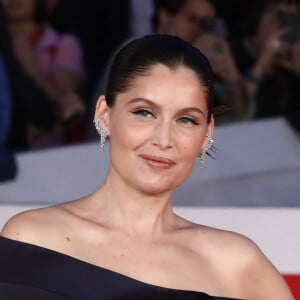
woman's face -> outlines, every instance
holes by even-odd
[[[201,32],[203,23],[211,22],[216,16],[215,8],[208,1],[204,0],[189,0],[179,12],[175,15],[170,15],[167,23],[168,25],[167,33],[177,36],[191,43],[193,43]]]
[[[148,194],[158,194],[172,190],[184,181],[189,174],[202,147],[207,144],[207,135],[213,135],[213,119],[209,125],[207,119],[208,112],[204,89],[194,72],[184,67],[172,70],[162,65],[155,65],[146,76],[137,76],[132,87],[127,91],[118,95],[114,106],[107,113],[107,128],[111,141],[111,171],[131,186]],[[96,113],[97,118],[101,113],[101,100],[99,100]]]
[[[34,10],[35,2],[34,0],[2,0],[4,7],[6,13],[9,18],[9,20],[15,21],[22,20],[30,18],[32,18],[34,14]]]

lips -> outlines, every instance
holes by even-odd
[[[142,154],[142,155],[139,156],[144,159],[149,166],[157,168],[166,169],[171,167],[171,166],[175,165],[175,162],[172,160],[162,157],[155,156]]]

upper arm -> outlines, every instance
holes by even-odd
[[[84,81],[82,77],[78,76],[78,74],[59,68],[51,71],[50,76],[51,81],[57,92],[62,93],[60,94],[72,93],[76,92],[74,93],[80,92],[81,88],[83,87]]]
[[[53,70],[60,69],[68,72],[83,78],[85,77],[85,69],[83,57],[83,53],[81,45],[79,41],[75,36],[68,34],[63,34],[60,39],[57,46],[57,51],[53,65]]]
[[[51,65],[49,72],[50,77],[54,85],[57,90],[64,93],[69,92],[74,92],[79,90],[82,86],[84,82],[85,78],[85,70],[84,66],[82,48],[80,43],[78,39],[74,36],[70,34],[64,34],[59,37],[56,49],[55,57]]]
[[[214,246],[217,249],[215,253],[220,271],[222,283],[225,283],[226,289],[237,298],[251,300],[293,300],[293,297],[287,285],[282,276],[254,242],[248,238],[240,234],[226,231],[222,231],[216,235]]]
[[[29,242],[33,243],[37,241],[41,238],[44,226],[45,221],[43,220],[42,215],[39,210],[31,210],[29,211],[23,212],[14,216],[10,219],[8,221],[4,226],[1,231],[0,235],[4,237],[25,242]]]
[[[27,214],[26,212],[15,215],[6,222],[1,231],[1,236],[2,236],[13,239],[19,240],[20,233],[24,231],[24,226],[22,225],[28,226],[27,218]]]
[[[281,275],[278,271],[262,252],[252,241],[249,240],[245,243],[248,245],[242,245],[248,249],[244,249],[244,255],[243,276],[241,276],[242,279],[241,286],[245,287],[246,296],[247,296],[246,300],[292,300],[294,299],[286,283]]]

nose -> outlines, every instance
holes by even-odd
[[[152,138],[152,144],[157,147],[161,150],[165,150],[173,147],[171,124],[170,123],[161,121],[163,122],[159,122],[155,128]]]

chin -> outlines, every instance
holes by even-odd
[[[146,195],[151,196],[156,196],[161,195],[166,193],[170,193],[173,192],[173,189],[169,189],[153,187],[145,187],[147,188],[143,187],[145,188],[141,189],[140,188],[140,192]]]
[[[151,183],[151,182],[147,181],[149,182],[140,182],[136,184],[135,188],[139,190],[141,192],[148,195],[154,196],[162,194],[167,193],[173,192],[178,185],[180,185],[180,183],[176,184],[175,182],[161,182],[163,181],[156,182],[156,181]]]

